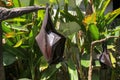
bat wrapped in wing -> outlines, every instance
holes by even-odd
[[[46,59],[49,64],[55,64],[61,61],[63,57],[64,48],[66,39],[65,37],[56,31],[54,25],[53,25],[51,17],[49,12],[49,8],[47,6],[46,9],[45,16],[44,18],[41,29],[39,33],[36,37],[36,40],[40,49],[43,54],[43,55]]]
[[[106,41],[102,43],[102,49],[103,49],[102,53],[99,58],[100,64],[101,62],[101,67],[105,69],[109,66],[110,67],[112,67],[111,58],[110,60],[110,55],[107,49],[107,42]]]

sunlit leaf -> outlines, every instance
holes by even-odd
[[[86,67],[90,67],[89,66],[90,61],[88,60],[83,60],[82,58],[81,62],[82,66]]]
[[[98,40],[99,38],[99,31],[96,25],[94,24],[90,24],[89,27],[90,35],[94,40]]]
[[[102,0],[99,6],[100,12],[99,11],[99,16],[102,16],[104,13],[107,7],[111,0]],[[102,9],[102,10],[101,11],[101,9]]]
[[[27,26],[29,25],[33,25],[31,24],[27,24],[22,26],[17,24],[11,24],[11,27],[10,28],[15,30],[22,31],[28,31]]]
[[[100,67],[101,66],[99,61],[97,59],[95,62],[95,66]]]
[[[55,0],[50,0],[51,3],[55,3],[57,1]]]
[[[110,56],[112,65],[115,69],[116,66],[116,60],[111,52],[110,51]]]
[[[2,21],[2,30],[7,33],[13,31],[7,26],[10,26],[6,23],[8,22]]]
[[[40,70],[43,71],[48,68],[48,64],[45,58],[45,56],[44,58],[42,55],[41,60]]]
[[[105,15],[107,25],[108,24],[110,24],[120,13],[120,8],[117,9]]]
[[[24,39],[22,39],[18,41],[14,46],[14,47],[18,47],[22,45],[20,44],[22,44]]]
[[[6,38],[10,38],[15,37],[15,32],[8,32],[10,33],[6,33],[5,36]]]
[[[107,45],[107,48],[112,50],[115,51],[115,46],[113,45]]]
[[[38,13],[38,18],[42,18],[40,19],[43,20],[45,15],[44,13],[46,12],[43,10],[39,10]]]
[[[47,79],[51,78],[51,76],[53,76],[57,70],[61,67],[61,66],[60,62],[59,64],[48,67],[45,71],[44,69],[44,72],[42,72],[41,80],[49,80]]]
[[[18,0],[13,0],[13,1],[17,1],[19,6],[20,6],[21,3],[21,6],[28,6],[30,1],[30,0],[20,0],[18,1]],[[19,2],[20,1],[20,2]]]
[[[12,19],[5,20],[8,22],[14,22],[12,21],[21,22],[25,22],[27,20],[24,18],[16,18]]]
[[[120,35],[120,26],[117,26],[114,31],[115,32],[115,36],[119,37]]]
[[[18,33],[13,32],[9,32],[5,34],[5,38],[14,38],[16,36],[21,35],[26,33],[24,32],[16,32]]]
[[[20,79],[17,80],[30,80],[32,79],[24,78],[22,78]]]
[[[79,80],[78,77],[77,70],[75,66],[75,65],[72,60],[69,59],[68,64],[68,69],[70,77],[70,80]]]

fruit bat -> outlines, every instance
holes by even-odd
[[[111,67],[112,67],[111,58],[110,60],[110,55],[107,49],[107,42],[104,41],[102,44],[102,49],[103,49],[102,53],[99,58],[100,63],[102,68],[106,69],[108,66]]]
[[[43,21],[42,26],[39,33],[36,37],[36,40],[40,49],[43,54],[43,55],[46,59],[49,64],[55,64],[59,62],[63,59],[63,55],[64,49],[66,38],[55,30],[55,28],[52,22],[52,20],[49,12],[49,8],[47,6],[46,9],[45,16]]]

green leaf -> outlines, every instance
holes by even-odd
[[[89,32],[90,32],[90,36],[91,36],[93,40],[98,40],[99,38],[99,32],[97,26],[94,24],[90,24],[88,28]]]
[[[82,12],[79,7],[76,6],[75,11],[76,9],[77,16],[80,24],[81,24],[84,17],[83,13]]]
[[[2,30],[5,32],[11,32],[12,31],[9,27],[8,23],[4,21],[2,23]]]
[[[75,0],[69,0],[68,3],[69,7],[75,8],[76,7],[76,3]]]
[[[101,2],[101,0],[93,0],[93,3],[96,10],[98,10],[99,6],[99,5]]]
[[[45,11],[43,10],[39,10],[38,12],[38,16],[37,14],[38,18],[42,18],[40,19],[43,20],[45,15]]]
[[[10,29],[12,29],[20,31],[28,31],[27,27],[30,25],[32,25],[32,23],[24,24],[26,25],[20,25],[18,22],[17,24],[15,23],[12,24],[6,23],[5,26],[6,27]]]
[[[14,6],[15,7],[19,7],[19,4],[18,0],[13,0]]]
[[[20,79],[17,80],[30,80],[32,79],[24,78],[22,78]]]
[[[120,26],[118,26],[114,29],[115,35],[115,36],[119,37],[120,35]]]
[[[52,3],[56,3],[56,0],[48,0]]]
[[[59,64],[51,66],[50,66],[43,72],[42,73],[41,79],[39,80],[49,80],[47,79],[51,78],[51,76],[53,76],[57,70],[61,67],[61,66],[60,62]]]
[[[75,22],[69,22],[67,23],[61,23],[60,26],[60,30],[59,28],[60,32],[61,32],[67,37],[71,35],[72,35],[80,30],[80,26]]]
[[[120,13],[120,8],[117,9],[105,15],[106,24],[110,24]]]
[[[19,58],[23,58],[22,59],[26,56],[22,53],[26,53],[24,51],[19,49],[15,48],[14,47],[7,44],[6,43],[3,47],[3,51],[5,51],[11,54],[15,55]]]
[[[82,59],[81,62],[82,66],[86,67],[90,67],[89,66],[90,61],[86,59],[87,60]]]
[[[7,52],[3,52],[3,62],[4,66],[7,66],[15,62],[16,60],[16,56],[12,54]]]
[[[110,55],[110,57],[112,65],[115,69],[116,65],[116,60],[111,52],[109,53]]]
[[[15,32],[8,32],[10,33],[6,33],[5,36],[6,38],[10,38],[15,37]]]
[[[49,2],[51,1],[47,0],[42,1],[44,0],[35,0],[35,3],[41,5],[46,5],[46,3],[51,3]],[[28,0],[26,0],[26,1],[27,1]]]
[[[25,22],[27,20],[24,18],[18,18],[20,17],[16,18],[5,20],[8,22],[14,22],[12,21],[19,22]]]
[[[29,2],[29,6],[33,6],[34,5],[34,1],[36,0],[30,0]]]
[[[74,63],[71,59],[69,59],[68,64],[68,69],[70,77],[70,80],[79,80],[78,77],[77,70]]]
[[[66,11],[60,11],[60,13],[66,20],[67,21],[69,22],[70,20],[72,22],[73,21],[78,23],[79,25],[79,21],[78,21],[76,16],[74,16],[68,12]]]
[[[99,6],[100,8],[99,7],[100,13],[99,11],[99,16],[102,16],[104,13],[107,7],[111,0],[102,0]]]
[[[22,44],[24,39],[22,39],[18,41],[14,46],[14,47],[18,47],[22,45],[20,44]]]
[[[40,68],[41,72],[42,71],[48,67],[48,64],[44,56],[43,55],[40,59],[41,62],[39,63],[41,63]]]

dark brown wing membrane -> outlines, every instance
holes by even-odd
[[[103,51],[99,59],[101,64],[102,68],[107,68],[107,66],[113,67],[112,66],[110,56],[110,55],[107,49],[107,44],[108,43],[104,42],[102,44]]]
[[[49,12],[49,8],[47,6],[45,15],[44,19],[40,32],[36,37],[36,40],[39,46],[41,51],[48,62],[50,64],[54,64],[60,62],[63,57],[64,47],[66,38],[62,35],[58,33],[55,29],[50,16]]]
[[[36,11],[42,9],[46,9],[44,7],[36,6],[28,6],[30,7],[26,7],[16,8],[9,9],[2,7],[0,7],[0,21],[5,20],[10,18],[14,18],[22,15],[25,14]]]

